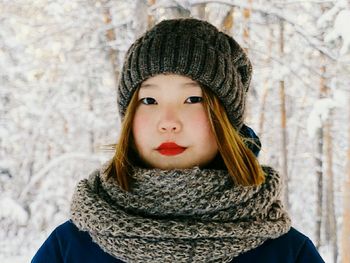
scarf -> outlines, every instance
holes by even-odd
[[[227,171],[223,170],[203,169],[196,167],[189,169],[162,170],[158,169],[133,168],[131,190],[127,192],[121,189],[111,178],[107,180],[103,169],[96,170],[86,179],[80,181],[77,186],[73,195],[71,206],[71,217],[74,224],[82,231],[88,231],[94,242],[98,244],[103,250],[113,256],[126,262],[230,262],[233,258],[262,244],[268,239],[274,239],[289,231],[291,223],[288,215],[279,199],[281,188],[281,179],[277,172],[268,166],[263,166],[266,178],[265,182],[259,186],[246,186],[234,185]]]

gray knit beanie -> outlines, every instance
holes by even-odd
[[[224,107],[233,126],[239,131],[243,124],[246,95],[249,88],[252,71],[252,66],[245,52],[233,38],[222,32],[208,22],[190,18],[192,19],[178,19],[164,20],[153,27],[134,42],[126,53],[125,60],[120,76],[118,87],[118,101],[120,116],[124,117],[127,107],[134,92],[143,81],[152,76],[162,73],[172,73],[187,76],[209,89],[218,96]]]

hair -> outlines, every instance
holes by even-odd
[[[234,183],[240,185],[246,186],[259,185],[264,182],[265,176],[261,166],[253,152],[246,146],[245,141],[255,144],[255,142],[240,135],[232,125],[222,104],[214,93],[207,88],[202,87],[203,93],[203,100],[210,124],[218,146],[218,155],[213,162],[220,163],[219,167],[223,167],[227,169]],[[111,161],[107,166],[103,172],[107,174],[107,178],[111,178],[115,179],[117,184],[125,191],[129,191],[130,187],[130,176],[132,166],[142,164],[142,160],[139,159],[133,137],[132,132],[132,125],[133,119],[138,103],[138,96],[139,88],[137,88],[133,95],[129,104],[122,122],[120,135],[118,143],[110,146],[116,150]]]

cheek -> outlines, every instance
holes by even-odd
[[[135,113],[132,125],[132,131],[136,144],[138,144],[141,142],[145,141],[144,138],[147,138],[149,135],[149,130],[151,126],[151,122],[152,118],[148,118],[149,114],[144,114],[143,112],[137,111]]]
[[[206,139],[215,140],[215,138],[210,126],[209,120],[204,110],[203,108],[203,110],[195,112],[191,117],[189,120],[189,123],[192,123],[192,130],[195,131],[196,135],[197,136],[203,138],[201,139]],[[200,134],[199,132],[200,130]]]

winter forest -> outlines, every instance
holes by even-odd
[[[232,35],[246,50],[253,63],[253,75],[246,115],[247,124],[257,132],[262,142],[261,163],[273,166],[284,176],[283,200],[291,215],[294,227],[310,237],[327,263],[350,263],[350,56],[350,0],[248,0],[244,1],[226,0],[215,1],[197,0],[162,1],[156,0],[0,0],[0,253],[0,262],[29,262],[35,252],[55,227],[68,219],[70,198],[76,183],[112,156],[113,152],[106,146],[117,142],[120,123],[116,102],[116,87],[125,52],[131,43],[150,26],[165,18],[194,17],[209,21],[228,34]]]

